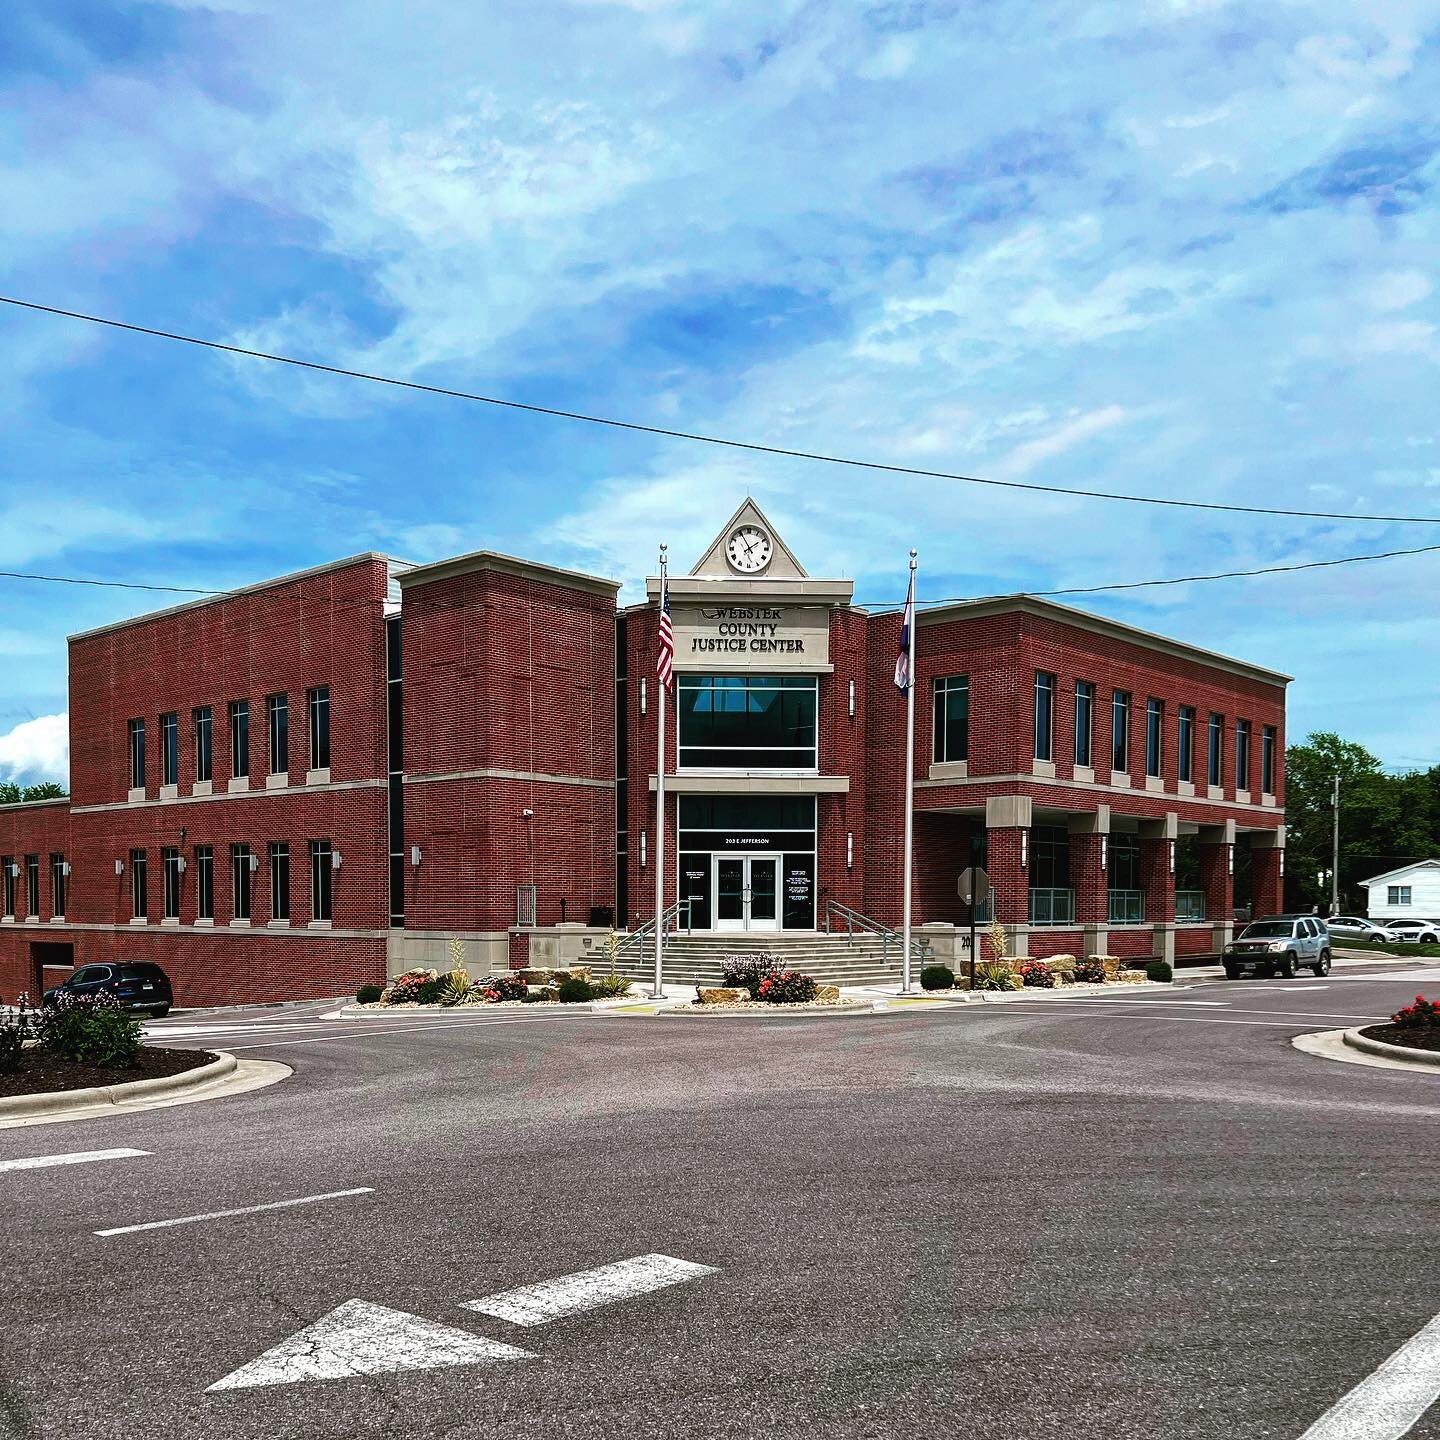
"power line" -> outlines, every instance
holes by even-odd
[[[1405,516],[1312,511],[1228,504],[1065,487],[940,471],[802,450],[656,426],[437,386],[263,351],[0,295],[0,303],[28,310],[321,373],[625,431],[774,456],[925,478],[943,479],[969,484],[1074,497],[1187,509],[1296,518],[1412,524],[1440,524],[1440,516]]]
[[[111,588],[116,588],[184,594],[218,596],[229,592],[219,590],[179,587],[138,582],[125,582],[77,577],[34,574],[19,572],[0,571],[0,578],[6,578]]]

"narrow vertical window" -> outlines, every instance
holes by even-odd
[[[310,689],[307,693],[310,769],[327,769],[330,765],[330,693],[328,685]]]
[[[1078,766],[1091,767],[1093,759],[1093,726],[1095,687],[1091,682],[1077,681],[1075,687],[1074,715],[1075,729],[1074,763]]]
[[[288,773],[289,767],[288,732],[288,697],[283,694],[267,696],[267,719],[269,743],[269,771],[274,775]]]
[[[25,871],[27,916],[34,918],[40,915],[39,855],[25,855]]]
[[[130,856],[132,902],[132,917],[138,919],[145,919],[148,915],[148,868],[146,851],[142,849],[131,849]]]
[[[1036,671],[1035,678],[1034,720],[1034,757],[1042,762],[1053,759],[1053,709],[1055,678],[1053,674]]]
[[[1163,764],[1163,734],[1164,706],[1163,701],[1152,697],[1147,701],[1146,730],[1146,774],[1150,777],[1161,777]]]
[[[936,677],[934,681],[933,746],[933,763],[963,762],[968,760],[969,684],[968,675]]]
[[[269,846],[269,865],[271,896],[271,920],[284,921],[290,919],[290,855],[288,842],[271,842]]]
[[[1248,791],[1250,784],[1251,742],[1251,721],[1239,718],[1236,723],[1236,789]]]
[[[63,854],[53,852],[50,856],[50,866],[52,890],[52,915],[58,919],[66,914],[67,867]]]
[[[1211,711],[1208,721],[1208,747],[1207,770],[1208,785],[1219,788],[1223,782],[1223,715]]]
[[[213,777],[213,755],[212,712],[209,705],[195,708],[192,714],[195,752],[196,782],[210,782]]]
[[[179,850],[173,847],[163,847],[161,851],[162,867],[163,907],[162,914],[165,919],[177,920],[180,915],[180,899],[182,868],[182,862]]]
[[[231,851],[233,918],[238,921],[248,921],[251,917],[251,854],[248,844],[232,844]]]
[[[13,856],[0,856],[0,882],[3,882],[3,912],[3,916],[14,919],[16,912],[17,866]]]
[[[1261,757],[1262,793],[1273,796],[1275,788],[1276,727],[1265,725],[1262,729],[1262,753]]]
[[[145,721],[141,719],[131,719],[128,724],[130,775],[130,788],[144,790],[146,782],[146,770]]]
[[[331,842],[327,840],[314,840],[309,843],[311,868],[312,892],[312,916],[315,921],[328,922],[332,919],[333,858]]]
[[[178,785],[178,715],[172,712],[160,715],[162,773],[161,780],[162,785],[173,786]]]
[[[1178,712],[1177,746],[1177,772],[1179,781],[1193,782],[1193,760],[1195,707],[1181,705]]]
[[[1117,689],[1112,696],[1112,769],[1123,774],[1129,773],[1129,741],[1131,706],[1131,694]]]
[[[249,703],[246,699],[228,702],[231,759],[231,773],[233,778],[244,778],[249,776]]]
[[[194,854],[196,877],[196,907],[197,919],[206,920],[214,920],[214,887],[213,848],[208,845],[195,846]]]

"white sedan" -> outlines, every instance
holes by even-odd
[[[1411,943],[1440,944],[1440,922],[1433,920],[1405,919],[1387,922],[1384,928],[1394,940]]]
[[[1341,941],[1355,941],[1384,942],[1391,941],[1394,937],[1380,924],[1361,917],[1346,915],[1332,916],[1325,922],[1333,937]]]

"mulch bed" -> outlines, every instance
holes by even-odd
[[[142,1046],[133,1067],[115,1069],[72,1062],[52,1056],[37,1048],[24,1051],[15,1071],[0,1073],[0,1097],[24,1096],[111,1085],[175,1075],[211,1062],[216,1056],[208,1051]]]
[[[1388,1024],[1365,1027],[1359,1032],[1366,1037],[1384,1043],[1427,1051],[1440,1052],[1440,1027],[1433,1026],[1409,1027]]]

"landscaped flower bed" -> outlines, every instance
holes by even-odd
[[[141,1019],[124,1011],[112,997],[103,994],[95,996],[61,996],[55,1003],[38,1010],[30,1008],[27,996],[21,994],[15,1008],[0,1015],[0,1098],[35,1095],[113,1085],[179,1074],[212,1062],[216,1057],[210,1052],[141,1045]]]
[[[1389,1024],[1364,1027],[1360,1033],[1366,1037],[1387,1044],[1440,1053],[1440,1003],[1417,995],[1413,1004],[1394,1013]]]
[[[577,1003],[625,996],[632,981],[618,976],[592,977],[585,967],[573,967],[568,970],[526,970],[473,979],[465,969],[459,966],[444,974],[432,969],[415,969],[394,978],[386,987],[365,986],[357,994],[357,1002],[368,1007],[383,1008],[430,1006],[445,1007],[510,1004]]]

